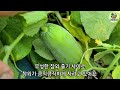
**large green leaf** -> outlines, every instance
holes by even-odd
[[[111,13],[118,13],[114,11],[80,11],[81,20],[82,24],[84,27],[86,33],[93,39],[98,39],[102,41],[107,41],[105,40],[109,39],[110,36],[117,23],[119,20],[118,20],[114,22],[112,22],[110,17]],[[117,15],[117,19],[119,16],[120,15]]]
[[[23,28],[23,26],[19,19],[16,17],[10,17],[8,21],[7,19],[7,23],[8,23],[4,30],[2,30],[1,34],[0,32],[0,37],[4,45],[10,45],[19,35],[19,34],[23,32],[22,26]],[[14,48],[12,51],[11,55],[13,60],[18,61],[16,60],[21,60],[23,58],[27,55],[28,55],[32,47],[32,37],[24,36]]]
[[[45,11],[33,11],[25,13],[18,15],[21,16],[20,18],[24,26],[23,29],[24,33],[29,36],[33,36],[39,32],[37,31],[39,31],[41,26],[45,24],[47,21],[47,12]]]
[[[48,49],[48,47],[47,49],[40,38],[39,38],[37,39],[36,39],[32,42],[35,49],[35,52],[41,56],[42,57],[48,60],[54,60],[54,57],[53,56]]]
[[[113,45],[116,44],[116,45],[120,45],[120,20],[114,29],[109,39],[110,40],[108,40],[105,42]]]
[[[118,66],[113,70],[112,75],[113,79],[120,79],[120,65]]]

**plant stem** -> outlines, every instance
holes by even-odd
[[[103,70],[107,70],[107,68],[103,68],[97,67],[92,67],[86,70],[88,71],[95,70],[99,71],[100,69],[100,71]]]
[[[3,62],[6,64],[8,64],[8,60],[9,56],[11,53],[16,44],[21,40],[24,35],[23,31],[13,42],[9,47],[9,51],[8,49],[4,58],[3,57]]]
[[[88,48],[88,42],[86,40],[85,43],[86,51]]]
[[[102,66],[96,62],[94,62],[98,67],[102,68]]]
[[[117,54],[112,62],[107,69],[104,75],[103,74],[103,79],[105,79],[108,75],[110,71],[113,67],[118,61],[120,58],[120,52],[117,53],[119,54]]]
[[[87,61],[90,66],[93,67],[90,61]]]
[[[88,72],[92,70],[95,70],[99,72],[100,71],[104,71],[108,69],[106,68],[102,68],[96,67],[92,67],[86,70],[82,70],[82,72]]]
[[[55,14],[61,23],[62,25],[62,18],[59,12],[60,11],[54,11]]]

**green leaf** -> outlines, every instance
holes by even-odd
[[[19,19],[16,17],[10,17],[7,21],[7,25],[4,29],[0,34],[0,37],[3,43],[3,44],[7,44],[8,45],[14,41],[14,38],[15,40],[22,31],[22,26],[23,26]]]
[[[47,21],[47,12],[45,11],[30,11],[32,12],[22,13],[24,14],[19,14],[21,20],[24,26],[23,29],[24,33],[28,36],[32,36],[32,37],[36,34],[37,34],[40,29],[40,27],[46,23]]]
[[[70,20],[62,19],[62,22],[65,28],[75,37],[79,40],[79,41],[84,42],[85,36],[85,35],[81,28],[79,27],[80,28],[74,27],[73,28],[70,24]]]
[[[27,56],[30,52],[32,47],[32,38],[30,37],[24,36],[20,41],[14,48],[11,54],[12,60],[16,60],[14,61],[20,60]]]
[[[72,24],[78,27],[82,25],[80,17],[80,11],[71,11],[70,20]]]
[[[32,62],[33,65],[40,63],[38,64],[50,64],[54,62],[55,61],[49,61],[45,59],[40,56],[34,51],[32,50],[30,53],[30,59],[31,57],[30,61]]]
[[[50,61],[45,59],[46,58],[43,58],[36,53],[36,52],[32,50],[30,53],[30,61],[35,68],[35,64],[50,64],[48,65],[53,64],[57,64],[59,63],[55,60]],[[37,70],[39,71],[40,70],[46,70],[44,69],[42,69],[38,68]],[[50,69],[46,69],[48,72],[48,70],[52,70]]]
[[[54,60],[54,57],[53,56],[48,49],[48,47],[47,49],[40,38],[36,39],[32,42],[32,43],[35,49],[35,52],[41,56],[42,57],[48,60]]]
[[[118,21],[118,20],[115,22],[111,22],[111,21],[110,17],[111,13],[116,13],[113,11],[106,11],[108,12],[102,11],[80,11],[81,20],[82,24],[84,27],[86,33],[93,39],[98,39],[102,41],[107,41],[105,40],[109,39],[110,36]]]
[[[19,35],[19,34],[23,32],[22,26],[23,28],[23,26],[18,17],[10,17],[8,21],[7,19],[7,23],[8,23],[4,30],[2,30],[2,32],[0,34],[0,38],[2,41],[4,45],[10,45]],[[14,48],[12,51],[11,56],[13,61],[14,59],[15,61],[23,59],[24,57],[28,55],[31,50],[32,46],[32,37],[24,36]]]
[[[108,65],[112,64],[111,63],[114,59],[115,58],[113,54],[109,53],[107,54],[101,58],[101,61],[103,61],[103,64]]]
[[[6,27],[7,23],[7,21],[5,21],[9,18],[7,17],[0,17],[0,32]]]
[[[108,38],[110,39],[105,42],[113,45],[116,44],[116,45],[120,45],[120,20],[118,23],[111,34],[110,38]]]
[[[88,47],[87,44],[89,42],[90,38],[87,36],[86,36],[81,27],[77,27],[73,26],[70,24],[70,20],[63,19],[62,22],[65,28],[75,37],[80,41],[87,47]]]
[[[113,79],[120,79],[120,65],[118,66],[113,70],[112,75]]]
[[[111,53],[109,54],[113,54],[114,53],[110,50],[104,50],[106,51],[98,52],[98,53],[94,55],[94,61],[100,60],[103,56],[106,56],[104,55]]]
[[[56,69],[51,69],[50,66],[50,64],[60,64],[55,60],[50,61],[45,59],[40,56],[34,51],[32,50],[30,53],[30,59],[29,59],[34,68],[39,72],[39,71],[43,73],[44,72],[46,72],[51,71],[49,72],[54,71],[58,70],[55,68]],[[51,79],[54,78],[52,79],[59,78],[59,76],[54,77],[56,76],[51,76],[47,77],[43,75],[40,77],[46,78],[44,79],[51,78]],[[46,64],[48,65],[48,69],[41,69],[39,65],[41,64],[41,65]],[[36,65],[38,65],[38,68],[36,68]]]
[[[2,60],[5,55],[5,50],[3,45],[0,39],[0,60]]]

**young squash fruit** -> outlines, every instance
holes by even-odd
[[[75,39],[67,30],[60,26],[55,24],[49,23],[46,24],[46,25],[41,28],[42,32],[40,34],[44,44],[45,44],[46,48],[47,46],[48,48],[51,52],[55,58],[59,63],[72,64],[78,64],[76,63],[80,62],[81,58],[83,54],[82,48],[81,46]]]

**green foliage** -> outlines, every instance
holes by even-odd
[[[84,25],[85,31],[92,39],[98,39],[102,41],[107,41],[105,40],[109,39],[110,36],[118,21],[113,23],[113,21],[112,23],[110,18],[109,20],[109,15],[112,13],[114,13],[114,11],[106,11],[108,12],[102,11],[80,11],[81,20],[83,27]]]
[[[14,17],[10,17],[7,21],[7,25],[3,31],[2,31],[0,36],[2,41],[4,45],[10,45],[12,42],[13,44],[13,42],[18,36],[22,31],[22,25],[20,21],[17,17],[13,18]],[[14,48],[12,51],[11,56],[13,60],[18,61],[16,60],[21,60],[23,58],[27,55],[28,55],[32,47],[32,38],[30,37],[24,36],[18,43]]]
[[[101,58],[101,62],[102,60],[105,65],[110,65],[114,58],[114,55],[110,53],[108,54],[107,54]]]
[[[71,11],[70,20],[72,24],[78,27],[82,25],[80,17],[80,11]]]
[[[15,76],[14,78],[17,79],[19,75],[18,69],[15,63],[15,61],[21,60],[24,58],[29,57],[28,59],[32,65],[38,73],[43,72],[65,72],[68,74],[65,76],[53,76],[55,75],[49,76],[43,75],[42,78],[49,79],[83,79],[91,77],[97,79],[97,78],[101,79],[105,79],[109,77],[108,76],[114,79],[120,79],[120,74],[119,76],[120,68],[120,32],[120,21],[119,19],[120,11],[71,11],[70,15],[68,14],[69,10],[68,12],[63,14],[67,14],[67,17],[62,17],[62,12],[60,13],[57,11],[30,11],[23,13],[10,17],[11,16],[5,17],[0,17],[0,60],[7,64],[11,67],[13,71]],[[40,67],[36,68],[37,66],[35,65],[39,65],[41,64],[46,64],[51,65],[51,64],[60,66],[59,68],[51,69],[51,67],[48,67],[48,69],[41,69]],[[86,67],[84,69],[80,68],[62,68],[65,67],[61,65],[63,65],[67,66],[70,65],[71,66],[75,64],[82,65]],[[87,74],[87,73],[91,71],[94,70],[97,72],[95,77]],[[54,20],[49,19],[49,15],[53,15],[54,13]],[[77,75],[70,75],[71,72],[76,72]],[[83,72],[88,72],[85,74],[83,75]],[[82,75],[78,75],[78,73],[81,73]]]
[[[90,38],[86,35],[85,34],[82,29],[81,27],[77,27],[70,24],[70,21],[72,21],[68,19],[68,21],[66,17],[66,19],[63,19],[62,22],[64,27],[75,37],[86,46],[87,49],[88,47],[88,43],[90,40]]]
[[[45,24],[47,21],[47,12],[45,11],[32,11],[34,12],[23,13],[25,14],[20,14],[21,17],[20,18],[24,26],[23,29],[24,33],[28,36],[33,36],[39,32],[37,31],[39,31],[41,26]]]
[[[0,17],[0,32],[6,27],[7,23],[7,21],[8,17]]]
[[[112,73],[113,80],[114,79],[120,79],[120,66],[117,66]]]
[[[105,42],[108,43],[112,45],[117,44],[115,45],[120,45],[120,39],[119,41],[120,35],[120,20],[118,23],[111,34],[110,39]]]

